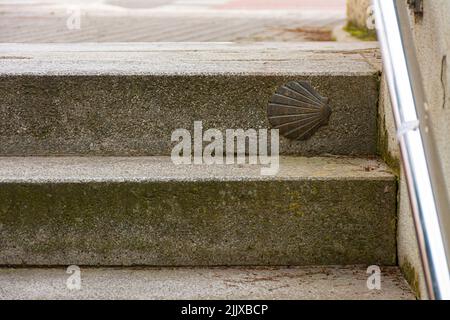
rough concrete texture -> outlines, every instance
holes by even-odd
[[[279,170],[276,176],[263,176],[260,169],[269,165],[252,165],[248,164],[230,165],[174,165],[169,157],[0,157],[0,183],[40,183],[45,182],[56,183],[92,182],[159,181],[225,181],[248,180],[257,181],[278,179],[291,180],[351,179],[356,180],[376,179],[390,180],[393,176],[389,169],[381,162],[375,159],[365,159],[345,157],[330,157],[305,158],[297,157],[281,157]]]
[[[351,75],[355,76],[370,75],[374,73],[374,67],[366,62],[365,55],[378,51],[378,44],[374,42],[348,43],[324,42],[282,43],[252,43],[248,44],[225,42],[204,43],[198,42],[188,42],[178,43],[164,42],[162,43],[108,43],[94,44],[90,43],[74,44],[0,44],[0,71],[2,75],[16,76],[21,75],[48,76],[93,75],[119,76],[142,75],[246,75]]]
[[[0,263],[4,265],[170,265],[174,266],[199,265],[260,265],[367,264],[392,265],[396,264],[396,183],[394,177],[385,166],[375,160],[343,158],[281,158],[279,175],[271,178],[260,178],[258,169],[251,169],[247,166],[215,166],[206,174],[203,167],[173,166],[168,158],[75,159],[55,158],[2,158],[0,166],[3,179],[0,183]]]
[[[334,43],[308,44],[265,44],[245,45],[223,44],[181,44],[89,45],[0,45],[0,155],[169,155],[173,146],[171,135],[176,128],[193,129],[193,121],[202,120],[205,129],[270,128],[266,113],[268,100],[280,85],[292,80],[309,80],[320,94],[329,98],[332,113],[329,124],[323,127],[309,140],[298,142],[281,139],[280,150],[282,154],[309,155],[335,154],[346,155],[367,155],[376,153],[377,133],[378,70],[376,60],[369,57],[377,53],[376,44],[368,43],[338,44]]]
[[[144,269],[81,268],[81,290],[69,290],[66,286],[68,275],[65,269],[0,269],[0,299],[116,299],[260,299],[264,300],[281,299],[289,300],[294,299],[370,300],[374,299],[391,300],[407,300],[415,299],[397,268],[393,267],[385,267],[381,269],[381,290],[369,290],[366,284],[368,276],[365,267],[353,266],[349,267],[263,268],[179,268]]]
[[[423,1],[424,11],[422,16],[415,16],[411,11],[410,18],[418,60],[422,75],[426,97],[429,109],[430,118],[447,185],[447,189],[450,194],[450,148],[447,140],[450,135],[450,70],[448,66],[448,58],[450,54],[450,2],[445,0],[438,0],[434,1]],[[399,264],[412,285],[421,298],[427,298],[427,292],[421,264],[405,180],[403,174],[400,178],[399,191],[398,250],[399,258]],[[385,101],[380,104],[382,108],[381,112],[385,114],[385,120],[382,129],[381,135],[386,135],[383,139],[388,162],[399,163],[400,156],[397,144],[395,126],[391,112],[391,107],[386,86],[382,82],[381,91],[381,98]]]

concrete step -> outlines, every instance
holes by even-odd
[[[268,102],[279,86],[293,80],[306,80],[323,96],[328,98],[332,112],[329,124],[322,127],[307,141],[281,140],[280,150],[283,155],[374,155],[377,147],[378,51],[376,43],[315,43],[269,44],[195,43],[101,44],[0,44],[0,155],[101,155],[118,156],[169,155],[173,146],[170,135],[177,127],[192,130],[194,120],[203,121],[204,129],[215,128],[220,130],[237,128],[248,129],[270,128],[266,112]]]
[[[347,266],[349,267],[265,268],[164,268],[157,269],[111,268],[80,268],[81,287],[77,290],[69,290],[66,283],[71,275],[66,273],[66,268],[36,269],[0,269],[0,299],[170,299],[287,299],[353,299],[382,299],[409,300],[414,298],[407,284],[396,267],[381,267],[380,290],[369,290],[367,286],[367,268],[359,266]]]
[[[301,265],[364,264],[395,265],[396,261],[396,179],[384,164],[374,159],[339,157],[321,157],[311,158],[281,157],[277,176],[260,176],[260,165],[181,165],[177,166],[167,157],[2,157],[0,163],[0,265],[92,265],[115,266],[143,265],[158,266],[275,265]]]

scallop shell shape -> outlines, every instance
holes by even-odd
[[[305,81],[292,81],[278,88],[269,101],[267,112],[269,121],[274,129],[279,129],[279,133],[286,138],[294,140],[307,140],[322,126],[327,124],[331,113],[331,109],[328,105],[328,98],[320,96],[309,83]]]

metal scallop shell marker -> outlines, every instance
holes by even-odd
[[[328,98],[323,97],[316,92],[308,82],[304,81],[292,81],[278,88],[276,92],[271,98],[268,105],[268,118],[270,123],[274,129],[279,129],[279,133],[286,138],[294,140],[307,140],[322,126],[327,124],[331,113],[331,109],[328,105]]]

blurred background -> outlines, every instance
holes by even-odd
[[[27,42],[31,43],[48,42],[156,42],[160,41],[179,42],[192,41],[197,42],[224,41],[247,42],[268,41],[279,42],[320,41],[334,41],[332,31],[345,23],[346,13],[346,0],[0,0],[0,42]]]

